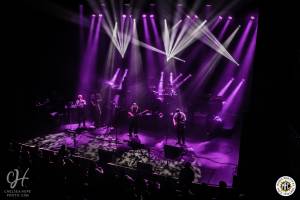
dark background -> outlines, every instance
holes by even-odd
[[[272,195],[272,199],[296,199],[295,195],[289,198],[282,198],[276,193],[275,186],[276,180],[282,176],[292,176],[299,185],[299,173],[300,169],[299,160],[299,94],[299,70],[300,62],[299,37],[297,12],[297,6],[292,3],[259,1],[260,15],[256,56],[252,77],[252,88],[249,99],[250,106],[249,110],[245,115],[244,125],[241,138],[241,148],[239,170],[237,182],[244,190],[258,198],[265,194]],[[8,17],[12,21],[13,29],[7,28],[10,41],[14,41],[11,45],[12,52],[9,58],[10,62],[7,66],[11,72],[10,81],[2,86],[13,86],[8,89],[12,94],[6,96],[6,100],[14,99],[12,106],[8,106],[10,115],[7,117],[15,129],[5,136],[8,140],[22,137],[27,134],[31,134],[32,129],[36,125],[31,110],[32,101],[36,95],[36,91],[50,91],[57,88],[61,88],[59,92],[70,96],[74,93],[79,59],[78,44],[74,44],[74,38],[78,37],[77,26],[51,16],[32,7],[26,0],[26,4],[11,5]],[[70,6],[75,9],[79,4],[74,1],[59,2],[60,5]]]

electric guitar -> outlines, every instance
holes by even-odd
[[[186,119],[182,116],[178,117],[180,118],[174,119],[173,118],[173,123],[174,127],[179,128],[185,128]]]
[[[146,110],[143,111],[138,113],[134,114],[133,113],[129,111],[128,114],[129,118],[133,118],[137,116],[140,116],[146,113],[150,112],[150,111],[146,109]]]

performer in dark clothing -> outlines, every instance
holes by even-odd
[[[173,124],[176,130],[177,134],[177,144],[184,145],[185,145],[185,129],[186,115],[178,108],[177,107],[176,112],[173,116]]]
[[[80,93],[76,101],[76,106],[78,114],[78,123],[79,127],[80,127],[82,123],[85,128],[86,126],[86,104],[87,106],[86,99],[85,101],[83,97]]]
[[[133,132],[136,135],[138,132],[138,118],[139,106],[135,103],[133,103],[130,108],[129,113],[128,111],[129,121],[129,136],[131,137]]]
[[[101,107],[101,103],[102,99],[100,94],[97,93],[96,95],[94,94],[91,95],[91,99],[90,99],[92,111],[92,115],[95,127],[99,127],[100,125],[102,110]]]

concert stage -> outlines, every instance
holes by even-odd
[[[80,198],[74,191],[84,190],[82,199],[93,199],[89,195],[99,192],[94,199],[101,198],[105,187],[98,188],[98,184],[109,185],[117,191],[130,192],[134,200],[151,199],[147,194],[156,195],[155,191],[176,193],[177,199],[192,197],[191,193],[200,194],[194,199],[201,199],[202,190],[194,187],[196,185],[203,189],[208,185],[214,188],[229,188],[239,193],[240,154],[240,139],[244,137],[244,123],[250,110],[249,97],[251,92],[260,17],[256,0],[233,1],[229,0],[188,1],[142,0],[76,0],[67,2],[55,0],[28,2],[17,13],[26,23],[17,24],[19,38],[24,44],[19,44],[20,49],[14,59],[19,58],[20,63],[17,69],[20,88],[17,92],[15,122],[17,130],[8,141],[9,151],[12,155],[12,164],[7,168],[8,172],[22,165],[32,173],[30,179],[37,187],[52,177],[53,183],[47,189],[54,187],[61,188],[65,199],[72,199],[69,195]],[[139,188],[141,179],[152,182],[153,186]],[[125,182],[115,189],[114,184],[120,179]],[[213,192],[210,199],[218,199]],[[137,176],[141,171],[146,172],[141,176]],[[99,179],[92,179],[96,173]],[[160,181],[152,181],[153,176]],[[40,174],[47,178],[40,179]]]
[[[162,132],[151,132],[143,131],[136,136],[129,139],[128,132],[124,127],[119,130],[111,129],[109,135],[107,127],[95,128],[84,130],[75,134],[77,124],[66,124],[53,133],[34,138],[24,142],[21,144],[32,146],[37,146],[42,149],[57,152],[62,145],[66,145],[75,157],[76,156],[97,162],[99,158],[99,149],[109,153],[115,158],[112,162],[114,166],[132,169],[136,170],[138,162],[149,163],[153,168],[153,173],[162,176],[178,179],[179,170],[183,168],[184,162],[188,161],[192,163],[196,175],[193,183],[205,183],[211,185],[218,185],[220,181],[225,181],[229,187],[232,186],[233,178],[236,173],[239,155],[239,134],[235,133],[228,136],[207,136],[200,133],[197,138],[187,138],[185,147],[176,146],[176,135],[166,135]],[[176,158],[172,159],[166,159],[164,152],[165,145],[175,146],[179,148],[183,148],[184,152]],[[142,151],[138,149],[143,149],[147,152],[146,161],[142,158],[138,158]],[[135,154],[135,156],[131,156],[128,154]],[[118,143],[115,142],[116,136]],[[127,159],[128,163],[123,161]],[[131,163],[137,160],[137,163]],[[169,161],[168,167],[165,167]]]

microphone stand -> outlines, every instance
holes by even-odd
[[[116,121],[117,110],[118,106],[115,102],[113,105],[112,116],[110,120],[109,125],[108,125],[106,133],[107,135],[110,134],[111,128],[114,124],[115,128],[114,126],[115,130],[115,143],[117,146],[118,142],[118,133]]]

